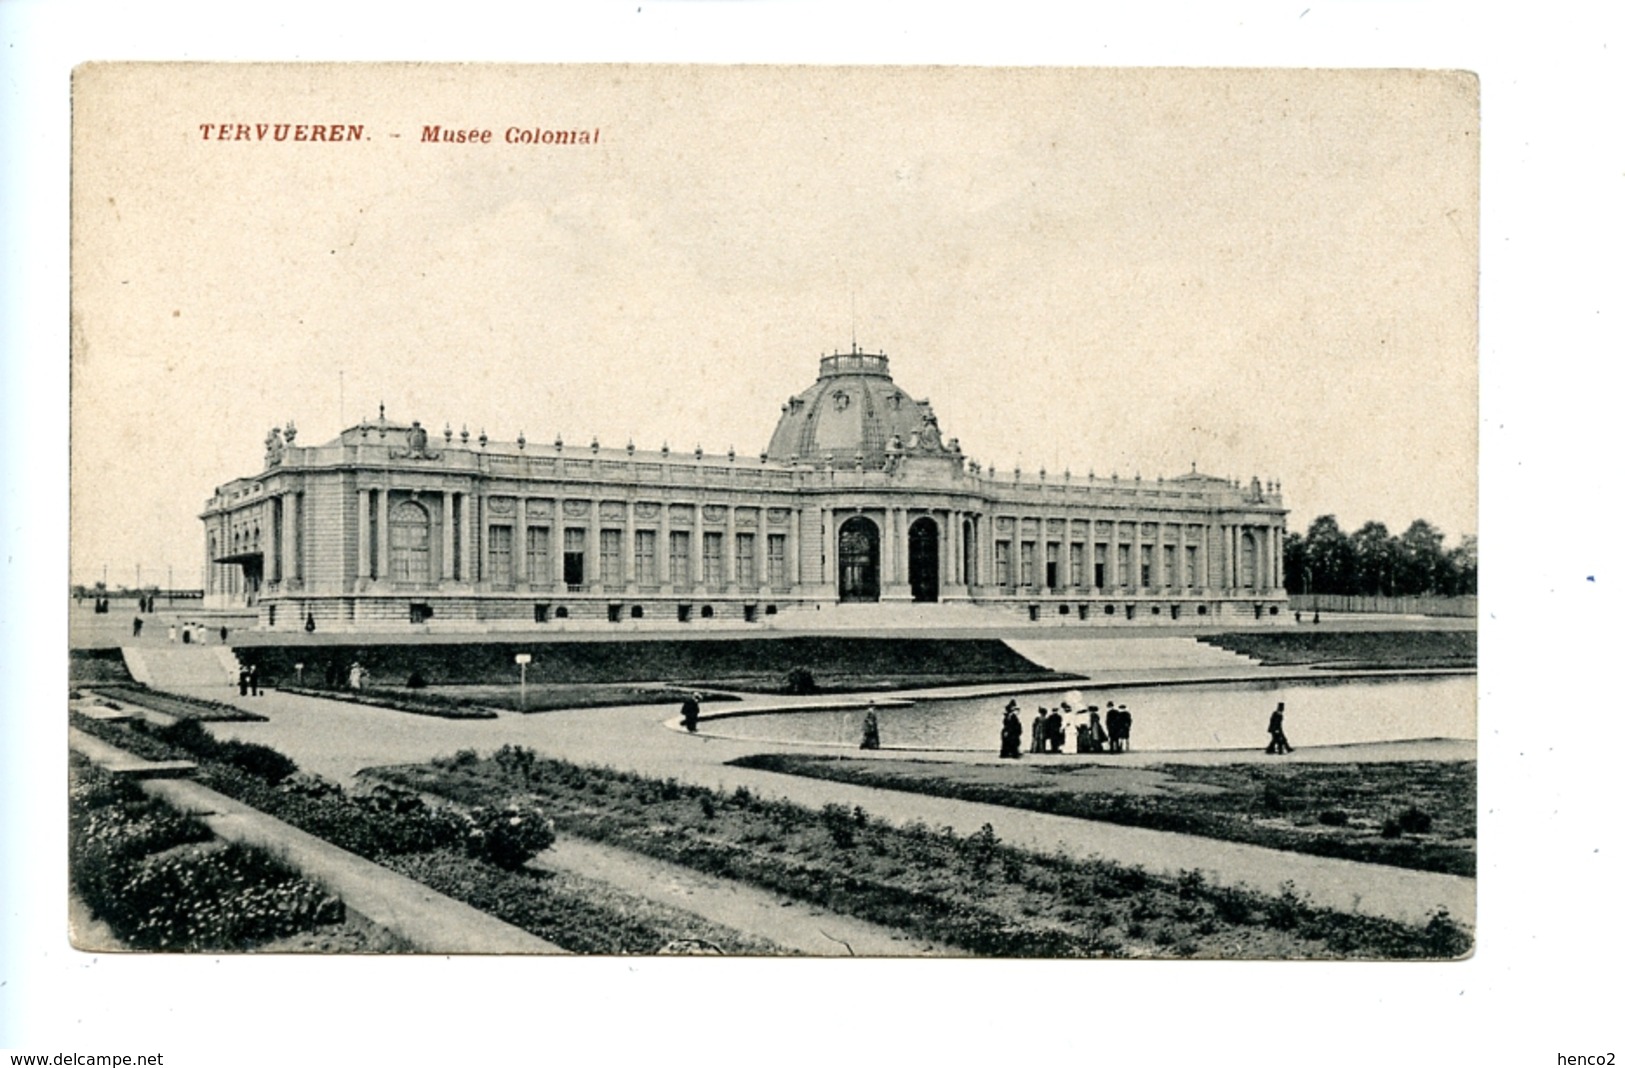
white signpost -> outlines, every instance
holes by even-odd
[[[520,666],[521,680],[521,696],[519,708],[522,713],[528,708],[526,697],[526,668],[533,658],[527,653],[515,654],[515,662]]]

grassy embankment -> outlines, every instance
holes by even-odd
[[[350,664],[359,662],[367,669],[369,696],[409,711],[457,715],[456,709],[520,708],[516,654],[530,654],[523,712],[633,704],[675,704],[696,688],[713,700],[726,699],[715,691],[826,693],[919,688],[938,685],[1070,679],[1031,662],[996,640],[932,640],[797,636],[759,639],[545,642],[329,646],[241,647],[236,651],[244,663],[259,663],[262,677],[293,688],[296,662],[304,664],[301,692],[335,696],[346,695]],[[802,676],[800,685],[791,682],[792,672]]]
[[[1198,871],[1171,878],[1099,860],[1078,861],[1011,848],[1000,843],[990,826],[966,837],[916,824],[898,827],[856,808],[830,804],[820,811],[738,790],[731,793],[604,769],[539,759],[529,750],[507,747],[483,760],[470,751],[424,765],[374,769],[369,774],[398,786],[477,805],[518,792],[550,813],[561,830],[718,876],[746,882],[808,903],[987,956],[1271,957],[1454,957],[1470,948],[1469,935],[1442,913],[1423,926],[1318,909],[1287,884],[1272,894],[1209,885]]]
[[[1304,629],[1225,633],[1199,636],[1200,641],[1258,659],[1267,666],[1305,665],[1330,669],[1375,669],[1476,668],[1477,635],[1475,630],[1444,630],[1344,631]]]
[[[1007,806],[1064,816],[1259,845],[1280,850],[1473,877],[1476,870],[1476,765],[1475,761],[1194,766],[1171,764],[1129,769],[1097,766],[1031,767],[1014,764],[982,765],[761,753],[731,762],[739,766],[873,787]]]

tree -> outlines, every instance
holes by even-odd
[[[1419,595],[1438,592],[1445,570],[1445,555],[1442,548],[1444,537],[1443,532],[1425,520],[1419,519],[1414,521],[1398,539],[1396,593],[1403,595]]]
[[[1353,550],[1348,538],[1341,530],[1334,515],[1323,515],[1312,521],[1305,536],[1306,593],[1351,593],[1353,570]]]
[[[1383,523],[1369,520],[1349,537],[1353,559],[1353,591],[1363,595],[1392,594],[1397,549],[1396,541]]]
[[[1307,561],[1304,535],[1288,531],[1283,544],[1283,575],[1287,591],[1291,594],[1302,594],[1306,592],[1306,576]]]
[[[1446,558],[1450,577],[1451,587],[1448,592],[1454,596],[1477,595],[1477,542],[1476,535],[1464,535],[1460,543],[1448,553]]]

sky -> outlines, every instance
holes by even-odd
[[[1189,472],[1282,481],[1291,530],[1330,512],[1348,529],[1378,519],[1396,533],[1421,516],[1457,539],[1476,530],[1478,85],[1471,75],[1396,71],[1148,71],[919,68],[148,67],[82,67],[74,78],[71,577],[84,580],[199,582],[202,505],[217,484],[259,472],[267,429],[294,420],[301,444],[322,442],[386,404],[390,418],[529,440],[756,453],[767,444],[783,401],[812,383],[819,355],[852,345],[887,352],[898,385],[933,404],[945,433],[996,470],[1157,477]],[[360,123],[366,140],[342,144],[218,140],[202,123]],[[508,128],[594,130],[588,146],[508,145]],[[490,144],[424,143],[429,126],[492,131]]]

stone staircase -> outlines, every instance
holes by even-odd
[[[1094,678],[1117,673],[1152,671],[1196,675],[1210,672],[1217,675],[1256,668],[1260,664],[1256,660],[1189,637],[1089,637],[1062,639],[1007,639],[1007,644],[1021,655],[1052,670],[1086,674]]]
[[[123,646],[121,650],[126,666],[135,680],[159,690],[174,690],[189,687],[225,685],[235,685],[239,666],[237,659],[230,647],[217,645],[209,646],[190,645],[160,646],[145,644]]]

